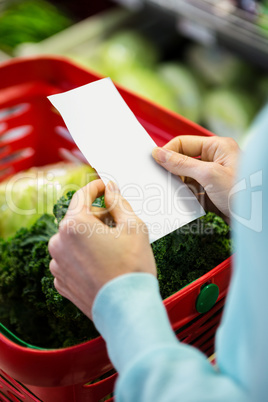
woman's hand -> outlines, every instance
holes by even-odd
[[[103,285],[112,279],[122,274],[136,272],[145,272],[156,275],[156,268],[152,250],[149,243],[147,227],[134,213],[128,202],[122,197],[117,186],[112,181],[105,187],[101,180],[95,180],[74,194],[66,215],[60,224],[59,233],[50,238],[49,251],[52,257],[50,268],[51,272],[55,278],[54,284],[59,293],[71,301],[86,315],[91,319],[91,311],[93,302],[98,292]],[[96,198],[103,194],[105,191],[105,203],[110,215],[113,219],[113,225],[108,226],[102,220],[100,214],[96,215],[91,205]],[[106,211],[103,216],[108,216]]]
[[[182,135],[173,139],[162,148],[154,148],[153,153],[154,159],[167,170],[174,174],[182,177],[196,195],[206,210],[210,210],[219,213],[228,218],[230,214],[229,203],[229,193],[232,187],[236,173],[238,158],[240,151],[238,145],[233,139],[214,136],[208,137]],[[196,187],[196,182],[202,186],[201,189]]]

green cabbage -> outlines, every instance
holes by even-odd
[[[155,71],[149,69],[141,68],[135,68],[135,69],[122,72],[116,77],[116,82],[139,95],[178,113],[180,112],[174,91],[170,87]]]
[[[174,91],[177,103],[177,109],[178,113],[179,113],[192,121],[197,122],[199,121],[201,109],[201,96],[199,88],[197,81],[193,75],[183,64],[176,62],[167,62],[159,65],[158,69],[158,73],[162,80],[164,80],[170,87],[171,91]]]
[[[23,172],[18,173],[0,184],[0,237],[5,238],[14,234],[20,227],[29,227],[42,215],[47,213],[52,214],[54,205],[58,199],[69,191],[73,190],[75,191],[83,186],[97,177],[95,170],[88,165],[61,162],[59,163],[42,167],[35,167]]]
[[[210,91],[203,99],[203,113],[202,118],[207,128],[219,136],[225,136],[234,138],[238,142],[240,142],[245,134],[257,110],[256,103],[249,94],[229,89],[216,89]]]
[[[157,47],[150,41],[141,34],[132,30],[122,30],[111,36],[108,40],[104,42],[100,49],[99,56],[104,71],[113,79],[123,72],[140,66],[143,67],[150,67],[156,64],[160,56]]]
[[[218,46],[204,46],[196,44],[189,47],[186,53],[186,59],[191,69],[199,76],[202,81],[208,85],[216,86],[221,85],[219,86],[240,85],[238,84],[246,85],[254,79],[254,72],[250,65],[245,62],[226,50]]]

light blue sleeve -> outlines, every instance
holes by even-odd
[[[167,402],[171,401],[196,402],[263,402],[268,400],[268,257],[268,105],[256,121],[247,149],[243,157],[237,182],[231,192],[235,200],[232,219],[237,249],[232,280],[221,325],[217,333],[216,351],[219,371],[215,371],[202,353],[192,347],[178,342],[172,331],[159,293],[157,281],[152,275],[139,273],[123,275],[106,284],[97,295],[93,307],[93,319],[98,329],[106,341],[110,357],[120,376],[116,386],[116,401],[121,402]]]
[[[217,336],[217,361],[221,371],[249,389],[252,401],[261,402],[268,400],[268,269],[268,104],[261,112],[250,129],[251,134],[247,144],[247,148],[241,162],[239,177],[233,189],[234,205],[232,212],[232,223],[237,251],[235,255],[234,270],[223,317]]]
[[[152,275],[143,273],[123,275],[109,282],[101,289],[96,298],[93,307],[93,319],[97,328],[106,341],[110,358],[119,373],[119,379],[116,385],[116,402],[167,402],[171,401],[196,402],[247,402],[246,391],[228,376],[217,373],[203,354],[193,347],[178,342],[170,326],[166,312],[161,299],[156,278]]]

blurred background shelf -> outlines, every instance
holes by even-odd
[[[63,0],[0,0],[0,62],[11,57],[22,57],[51,54],[64,56],[88,69],[104,76],[110,76],[114,82],[199,124],[219,135],[233,137],[242,145],[252,122],[258,112],[268,100],[268,0],[259,1],[247,0],[237,1],[231,0],[101,0],[94,2]]]
[[[196,40],[205,38],[204,33],[202,36],[202,29],[207,31],[207,38],[212,37],[221,42],[225,43],[229,47],[241,53],[252,61],[268,69],[268,3],[260,5],[260,2],[248,1],[242,1],[238,2],[227,0],[146,0],[147,3],[155,6],[165,11],[176,15],[178,19],[178,27],[183,33],[191,35]],[[238,7],[239,3],[241,7],[244,4],[245,9]],[[191,21],[193,24],[192,28],[190,25]]]

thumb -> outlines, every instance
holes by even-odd
[[[105,204],[108,211],[113,218],[116,224],[126,222],[127,218],[132,218],[136,216],[132,208],[126,199],[122,196],[118,187],[112,180],[107,185],[105,189]]]
[[[207,162],[202,161],[164,148],[157,147],[152,150],[152,155],[156,162],[162,166],[167,170],[173,174],[180,176],[184,176],[192,178],[204,186],[206,184],[204,181],[205,175],[207,171]]]

